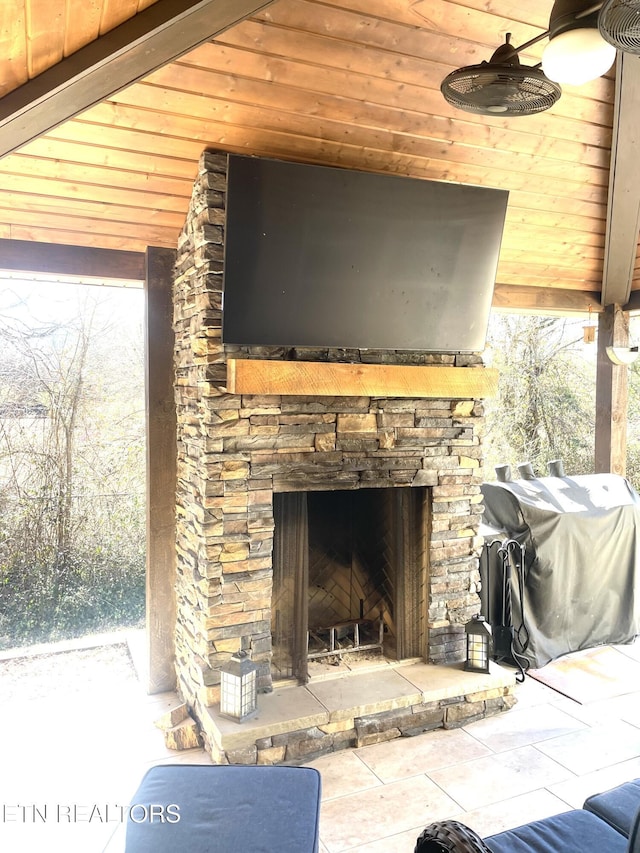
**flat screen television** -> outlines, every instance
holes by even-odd
[[[230,155],[226,207],[223,319],[223,342],[238,345],[416,350],[436,352],[478,352],[484,348],[508,197],[507,191],[267,159]]]

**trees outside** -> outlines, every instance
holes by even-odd
[[[629,369],[629,396],[627,430],[627,477],[635,488],[640,492],[640,359],[631,365]],[[636,345],[640,339],[640,315],[632,315],[629,322],[630,340],[632,345]]]
[[[594,473],[596,345],[583,343],[584,319],[570,319],[544,316],[493,314],[489,323],[488,345],[494,354],[494,365],[500,372],[498,397],[486,402],[485,477],[493,480],[495,465],[531,462],[537,476],[546,475],[548,461],[561,458],[567,475]],[[629,368],[629,391],[627,461],[627,477],[636,490],[640,491],[640,359]],[[630,319],[630,336],[632,343],[640,338],[640,317],[633,315]]]
[[[567,475],[592,473],[594,468],[595,390],[596,355],[595,344],[583,345],[583,321],[533,315],[528,316],[496,314],[491,317],[488,339],[500,375],[498,397],[487,402],[487,418],[485,444],[485,477],[493,479],[495,465],[530,462],[537,476],[546,476],[548,460],[562,459]]]
[[[144,382],[142,330],[143,296],[140,290],[43,283],[0,282],[0,381],[0,647],[60,638],[142,621],[144,612],[145,508]]]

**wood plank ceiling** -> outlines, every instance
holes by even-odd
[[[54,0],[12,0],[0,4],[0,97],[17,88],[117,26],[155,2],[155,0],[69,0],[61,3]]]
[[[556,106],[536,116],[509,118],[477,116],[450,108],[439,91],[440,82],[452,69],[488,60],[509,31],[518,46],[547,29],[552,1],[468,0],[278,0],[259,13],[62,124],[0,160],[0,238],[140,251],[148,245],[174,248],[185,215],[199,156],[204,147],[439,180],[509,189],[510,199],[497,280],[507,304],[528,303],[526,286],[566,292],[567,305],[599,304],[602,281],[614,105],[614,72],[580,88],[566,86]],[[0,94],[5,94],[151,4],[153,0],[19,0],[0,0]],[[521,54],[523,64],[539,63],[544,41]],[[640,289],[640,268],[636,261],[632,289]]]

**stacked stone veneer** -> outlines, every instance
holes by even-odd
[[[174,291],[176,388],[178,438],[177,537],[177,611],[176,652],[179,689],[195,711],[218,702],[219,668],[238,648],[248,648],[259,667],[259,689],[271,690],[270,653],[271,560],[274,524],[272,501],[274,491],[402,486],[431,487],[431,540],[429,552],[428,661],[439,663],[459,661],[464,653],[464,624],[478,609],[478,555],[480,547],[482,403],[474,400],[388,399],[361,397],[238,396],[225,393],[227,357],[294,358],[310,361],[360,361],[411,364],[443,364],[482,369],[479,356],[348,350],[295,350],[229,347],[221,343],[223,258],[227,157],[223,154],[206,150],[201,157],[188,218],[179,241]]]

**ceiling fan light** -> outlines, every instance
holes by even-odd
[[[550,39],[542,54],[542,67],[546,76],[550,79],[561,84],[581,85],[602,76],[611,68],[616,56],[616,49],[604,39],[596,27],[577,27],[565,31]]]

